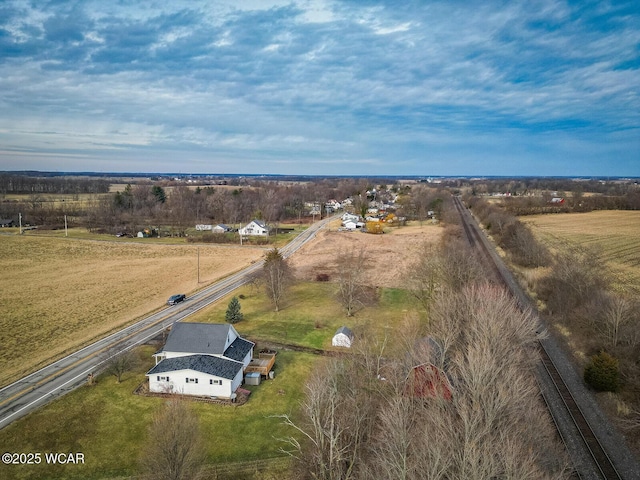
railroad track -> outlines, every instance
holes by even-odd
[[[541,362],[549,384],[553,385],[555,391],[560,398],[564,411],[560,412],[547,403],[561,438],[567,445],[567,439],[559,427],[559,416],[564,414],[564,418],[570,418],[584,451],[588,453],[598,475],[605,480],[622,480],[621,476],[585,416],[569,386],[556,366],[550,353],[542,341],[538,341]],[[536,311],[529,300],[514,283],[516,282],[502,270],[507,268],[498,260],[495,252],[490,249],[468,211],[464,206],[459,197],[453,197],[455,207],[461,217],[464,230],[471,247],[477,251],[498,282],[514,295],[521,309],[530,309]],[[576,472],[579,476],[581,472]]]

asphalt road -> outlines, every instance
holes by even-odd
[[[85,383],[89,374],[100,370],[110,358],[160,335],[166,328],[218,300],[244,284],[261,269],[263,261],[259,261],[195,294],[176,306],[169,307],[71,354],[15,382],[0,389],[0,429]],[[330,217],[315,223],[280,250],[285,258],[293,254],[306,243],[315,237],[316,233],[335,217]]]

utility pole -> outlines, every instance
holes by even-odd
[[[22,234],[22,215],[23,214],[19,213],[19,233]]]
[[[66,214],[65,216],[64,214],[65,231],[65,237],[68,237],[67,219],[67,218]]]
[[[200,254],[199,247],[197,247],[197,279],[198,285],[200,282]]]

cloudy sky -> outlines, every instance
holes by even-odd
[[[640,176],[640,2],[630,1],[493,0],[393,1],[270,0],[152,1],[5,1],[0,2],[0,170],[293,174],[328,175],[527,175]]]

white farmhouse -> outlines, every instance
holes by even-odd
[[[270,230],[262,220],[253,219],[250,223],[243,227],[239,229],[239,234],[243,236],[267,236]]]
[[[255,344],[240,337],[234,327],[229,324],[213,324],[178,322],[172,328],[164,348],[155,354],[156,364],[146,375],[149,379],[149,391],[159,393],[170,393],[231,398],[236,390],[241,385],[244,371],[251,361]]]

